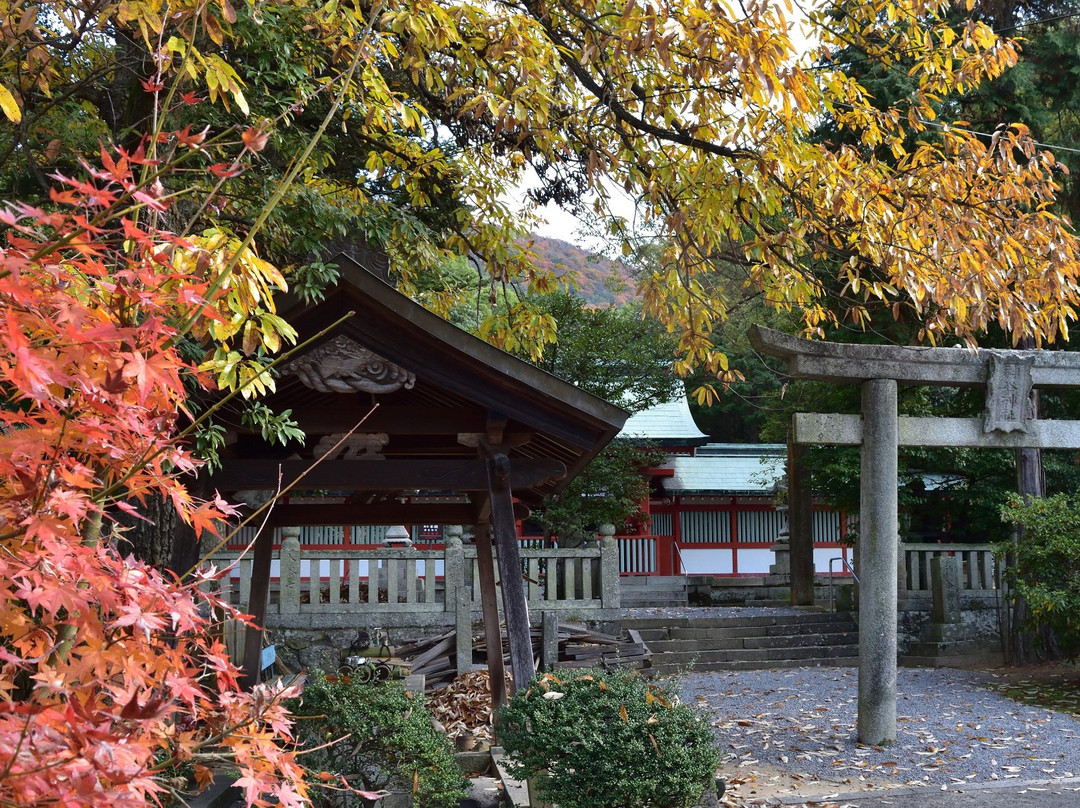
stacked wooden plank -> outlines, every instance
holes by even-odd
[[[566,668],[593,667],[630,667],[648,672],[651,667],[651,654],[638,633],[633,630],[619,637],[589,630],[581,624],[559,623],[557,628],[558,648],[558,661],[555,667]],[[395,656],[409,663],[411,674],[423,674],[429,691],[449,684],[456,677],[455,657],[456,634],[452,631],[435,637],[413,640],[395,649]],[[486,638],[482,632],[472,637],[473,664],[485,665],[488,659]],[[534,629],[531,636],[534,661],[537,665],[541,655],[542,637],[539,629]],[[509,650],[504,637],[501,651],[508,664]]]
[[[409,663],[410,675],[424,675],[426,691],[444,686],[453,680],[457,673],[455,665],[455,646],[456,636],[454,630],[436,637],[415,639],[395,649],[395,657]]]
[[[647,669],[651,667],[651,653],[644,642],[636,631],[625,632],[623,638],[587,631],[581,631],[581,626],[559,623],[559,654],[557,667],[608,667],[617,666],[638,669]]]

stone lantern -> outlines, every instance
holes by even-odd
[[[393,526],[387,528],[383,542],[384,546],[396,548],[407,548],[412,547],[413,543],[410,532],[405,526],[401,525]]]
[[[769,570],[766,580],[769,585],[785,585],[790,583],[790,537],[788,511],[787,486],[786,477],[777,481],[774,487],[774,493],[778,498],[782,497],[776,508],[781,524],[780,529],[771,547],[774,553],[775,559]]]

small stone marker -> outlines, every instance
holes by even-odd
[[[931,559],[931,586],[932,592],[931,619],[934,624],[958,624],[962,620],[960,593],[961,568],[959,557],[937,556]]]

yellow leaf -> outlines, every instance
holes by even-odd
[[[245,354],[249,355],[254,352],[258,343],[259,335],[255,328],[254,321],[248,320],[245,324],[243,332],[242,345],[242,349]]]
[[[628,714],[627,710],[625,706],[620,706],[619,711],[620,718],[624,722],[628,722]]]
[[[14,96],[4,85],[0,84],[0,108],[9,121],[17,125],[21,120],[22,114]]]

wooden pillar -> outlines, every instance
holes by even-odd
[[[788,448],[788,519],[790,562],[790,594],[791,604],[797,606],[813,606],[815,601],[814,584],[813,506],[809,475],[805,463],[807,447],[790,441]]]
[[[534,676],[534,665],[527,600],[522,574],[520,554],[515,529],[512,494],[509,484],[509,460],[505,454],[497,453],[487,459],[487,465],[494,541],[498,554],[503,605],[510,651],[513,690],[525,688]]]
[[[253,625],[246,626],[241,686],[248,691],[257,684],[261,658],[263,629],[265,625],[274,537],[274,530],[265,528],[257,536],[254,547],[249,600],[246,611],[253,619]]]
[[[481,602],[486,642],[491,695],[493,708],[497,709],[507,704],[507,697],[502,649],[502,638],[500,629],[490,525],[485,521],[475,525],[476,536],[477,568],[481,591]]]

